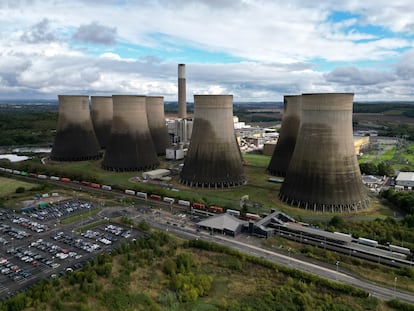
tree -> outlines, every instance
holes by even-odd
[[[386,162],[381,162],[377,165],[377,169],[378,175],[393,176],[394,176],[395,173],[393,167],[389,164],[384,163]]]
[[[332,226],[336,228],[340,228],[345,224],[344,219],[339,216],[335,215],[335,217],[334,215],[328,223],[328,226]]]
[[[369,175],[377,175],[378,171],[378,170],[375,164],[371,163],[362,163],[359,165],[361,173]]]
[[[25,188],[23,187],[18,187],[17,189],[16,187],[15,193],[24,193],[25,192]]]

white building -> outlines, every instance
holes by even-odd
[[[412,189],[413,186],[414,188],[414,172],[400,172],[397,177],[396,180],[396,184],[397,186],[408,187],[406,188]]]

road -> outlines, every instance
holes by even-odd
[[[222,235],[214,235],[212,236],[205,232],[198,232],[188,227],[184,228],[163,224],[151,218],[146,218],[151,226],[160,230],[167,231],[185,239],[200,239],[217,243],[240,251],[246,254],[264,258],[269,261],[303,271],[311,273],[330,280],[345,283],[367,291],[373,296],[385,300],[390,300],[395,298],[409,303],[414,304],[414,294],[408,293],[386,287],[364,280],[352,276],[338,270],[325,267],[307,261],[271,251],[248,243],[240,242]]]
[[[298,259],[258,247],[258,246],[238,241],[219,235],[210,236],[206,233],[201,232],[197,232],[192,228],[167,225],[161,217],[141,217],[137,216],[137,220],[145,219],[152,227],[162,230],[170,232],[185,239],[198,239],[209,240],[238,250],[244,253],[264,258],[273,262],[318,275],[329,280],[341,282],[352,285],[367,291],[373,296],[385,300],[389,300],[395,298],[414,304],[414,295],[411,293],[407,293],[380,285],[364,280],[362,280],[335,269],[332,269],[311,263],[309,259]],[[97,190],[76,185],[77,189],[89,192],[91,191],[106,192],[102,190]],[[161,202],[152,202],[152,205],[157,206],[165,205]],[[64,185],[67,187],[70,185]]]

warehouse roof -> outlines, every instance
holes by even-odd
[[[400,172],[397,177],[396,180],[397,181],[414,181],[414,172]]]
[[[240,228],[238,227],[248,223],[245,221],[241,220],[234,216],[226,213],[222,213],[224,214],[219,214],[208,218],[200,222],[196,225],[204,227],[212,228],[216,230],[221,230],[236,231]]]

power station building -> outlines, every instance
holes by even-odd
[[[105,149],[108,144],[110,135],[113,113],[113,105],[111,96],[91,96],[91,116],[96,136],[101,147]]]
[[[56,134],[50,157],[51,160],[62,161],[80,161],[100,158],[100,147],[94,131],[93,125],[91,119],[89,105],[89,96],[67,95],[58,95],[59,105],[59,114]]]
[[[268,167],[268,170],[270,174],[278,176],[285,176],[296,144],[297,135],[300,127],[301,111],[301,95],[293,95],[291,96],[284,96],[284,110],[280,132],[274,151]]]
[[[113,95],[113,118],[109,143],[106,150],[102,164],[102,167],[107,170],[118,171],[137,171],[151,169],[158,167],[159,163],[148,125],[146,109],[146,96],[124,95]]]
[[[279,198],[288,204],[309,210],[327,212],[347,212],[366,208],[369,204],[367,193],[363,185],[359,167],[355,153],[352,131],[352,115],[353,93],[326,93],[324,94],[302,94],[302,110],[301,123],[298,134],[295,147],[284,182],[280,188]]]
[[[164,100],[162,96],[146,96],[146,111],[149,128],[154,145],[157,155],[165,155],[166,149],[170,144],[168,131],[166,125],[165,119],[164,104]]]
[[[194,116],[192,136],[187,155],[180,176],[180,183],[193,187],[222,188],[243,185],[246,181],[242,164],[242,157],[237,142],[233,122],[233,95],[194,95]]]

